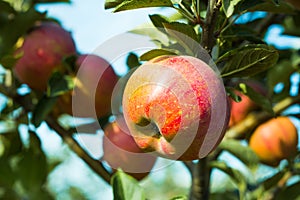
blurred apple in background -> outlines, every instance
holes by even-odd
[[[120,168],[124,171],[138,180],[140,180],[147,176],[150,172],[154,165],[156,160],[156,157],[147,153],[145,153],[139,148],[130,134],[128,129],[123,118],[118,118],[116,121],[109,124],[104,128],[103,147],[103,159],[115,170]]]
[[[297,151],[298,141],[298,135],[296,127],[288,117],[278,117],[270,120],[258,126],[258,127],[254,132],[249,141],[249,145],[254,151],[258,156],[262,162],[268,165],[275,167],[279,164],[281,160],[290,158],[296,155]]]
[[[56,70],[62,70],[62,64],[63,58],[77,53],[76,52],[75,44],[72,37],[70,33],[65,30],[60,26],[53,22],[42,22],[34,27],[24,37],[24,41],[21,47],[15,51],[15,56],[22,56],[16,63],[14,67],[14,71],[16,76],[21,82],[26,84],[32,89],[42,91],[46,90],[48,81],[52,74]]]
[[[243,120],[250,112],[255,110],[259,108],[259,105],[258,105],[246,95],[239,91],[235,90],[235,94],[241,97],[241,101],[240,102],[236,102],[232,99],[230,100],[231,104],[231,114],[229,123],[229,127],[231,127]],[[253,80],[248,80],[243,82],[246,84],[253,89],[253,90],[262,95],[267,95],[267,90],[265,86],[261,83],[257,81]]]
[[[97,118],[107,116],[111,114],[111,98],[113,90],[118,80],[118,77],[115,72],[111,65],[103,58],[99,56],[92,54],[85,54],[78,57],[76,61],[76,69],[77,73],[74,79],[75,83],[75,87],[73,91],[62,96],[58,101],[58,105],[64,112],[77,117],[94,117],[94,114],[97,114]]]

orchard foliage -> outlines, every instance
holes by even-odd
[[[244,108],[248,110],[242,120],[228,128],[224,138],[218,147],[204,159],[182,162],[191,174],[192,181],[189,193],[178,197],[169,197],[173,199],[287,199],[299,199],[300,181],[300,161],[299,146],[297,152],[284,160],[276,160],[277,166],[267,166],[249,146],[252,134],[264,123],[279,116],[288,116],[293,124],[299,124],[300,116],[300,89],[299,85],[300,73],[300,52],[297,48],[300,43],[300,13],[298,0],[125,0],[106,0],[103,4],[107,12],[131,12],[136,9],[144,9],[155,7],[174,11],[172,15],[153,14],[148,17],[155,32],[136,30],[127,30],[133,33],[147,35],[158,47],[140,55],[134,52],[128,53],[127,60],[128,70],[139,66],[144,62],[161,55],[184,55],[200,57],[202,52],[195,43],[200,45],[208,52],[212,59],[204,62],[214,62],[218,68],[229,98],[236,102],[244,101],[240,96],[245,95],[258,106],[254,109]],[[51,21],[59,24],[59,19],[48,18],[47,13],[40,13],[34,6],[45,3],[70,3],[66,0],[0,0],[0,94],[0,199],[56,199],[47,187],[47,176],[61,162],[50,160],[42,148],[40,139],[37,131],[41,124],[45,124],[63,139],[63,140],[95,173],[112,186],[115,199],[151,199],[138,181],[121,170],[110,169],[103,161],[92,158],[75,139],[76,129],[70,124],[62,124],[63,119],[72,117],[58,106],[59,99],[71,93],[75,87],[74,78],[76,71],[76,60],[81,52],[63,57],[60,64],[65,70],[53,72],[48,82],[46,91],[36,91],[21,83],[14,75],[14,65],[24,55],[15,52],[22,44],[26,36],[34,26],[43,21]],[[282,27],[283,31],[278,40],[283,36],[290,36],[299,42],[294,47],[278,45],[270,42],[270,30],[275,27]],[[235,187],[228,187],[225,182],[222,190],[215,191],[211,190],[214,184],[212,173],[216,170],[221,171],[229,177]],[[221,157],[225,153],[240,161],[246,169],[247,173],[235,167]],[[267,94],[258,93],[247,81],[257,82],[267,87]],[[111,123],[111,113],[89,123],[98,123],[103,127]],[[266,168],[273,172],[267,177],[256,178],[262,168]],[[21,138],[22,130],[29,136],[27,140]],[[89,134],[93,134],[97,131],[92,129]]]

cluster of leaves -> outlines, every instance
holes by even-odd
[[[147,35],[157,44],[158,48],[145,53],[139,57],[132,53],[128,56],[128,67],[137,67],[141,61],[146,61],[161,55],[189,55],[202,58],[202,45],[205,50],[211,53],[211,57],[221,72],[221,76],[228,89],[228,93],[234,100],[239,101],[239,97],[235,95],[234,90],[238,90],[245,94],[261,106],[261,112],[266,112],[270,117],[281,114],[273,111],[273,106],[285,98],[292,96],[291,89],[293,84],[291,79],[292,75],[300,74],[299,63],[300,53],[291,48],[282,50],[266,43],[266,34],[272,24],[281,24],[285,29],[284,34],[299,36],[296,26],[299,22],[300,13],[289,4],[283,1],[265,0],[267,1],[227,0],[218,1],[168,0],[161,1],[157,0],[106,0],[105,9],[111,9],[115,12],[151,7],[165,7],[175,9],[182,17],[171,17],[154,14],[149,16],[153,26],[157,28],[157,32],[145,31],[139,29],[131,31],[134,33]],[[242,199],[272,198],[276,189],[283,190],[275,197],[279,199],[286,194],[298,196],[295,188],[299,188],[299,182],[283,189],[278,189],[279,182],[283,180],[287,173],[296,171],[295,175],[299,173],[298,163],[296,160],[286,165],[277,173],[265,179],[256,180],[250,184],[247,176],[253,176],[258,170],[261,164],[255,153],[242,141],[235,139],[225,139],[217,149],[214,154],[209,157],[209,165],[211,169],[217,169],[227,174],[236,185],[237,191],[224,193],[220,191],[210,195],[214,199]],[[114,179],[115,195],[123,195],[122,198],[129,199],[122,191],[130,191],[134,197],[132,190],[138,185],[125,184],[126,180],[122,174]],[[221,152],[227,152],[242,162],[249,171],[248,175],[243,174],[240,170],[232,167],[226,162],[220,160]],[[268,86],[269,93],[267,97],[257,93],[250,87],[244,84],[232,84],[252,78]],[[259,10],[264,14],[264,18],[256,17]],[[242,22],[236,22],[242,16],[249,16]],[[252,130],[263,121],[259,121],[252,127],[248,128]],[[283,85],[283,89],[279,91],[275,89],[279,85]],[[299,113],[289,113],[289,115],[299,117]],[[210,31],[210,35],[206,36],[205,31]],[[214,21],[210,21],[210,17],[216,17]],[[211,39],[213,45],[207,45]],[[299,96],[299,85],[296,92]],[[136,192],[142,195],[140,189]],[[212,30],[208,26],[215,26]],[[215,2],[212,7],[211,2]],[[186,199],[182,197],[177,199]]]
[[[47,189],[46,184],[47,176],[58,163],[50,163],[48,162],[44,153],[41,148],[41,144],[39,139],[34,132],[29,131],[30,141],[28,144],[23,142],[18,131],[16,130],[9,132],[7,132],[0,135],[0,140],[1,148],[0,159],[1,163],[0,168],[0,186],[1,190],[0,199],[38,199],[42,198],[48,200],[55,199]]]

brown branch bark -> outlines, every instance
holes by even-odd
[[[203,24],[202,25],[202,31],[201,44],[203,48],[207,50],[209,54],[210,54],[214,45],[215,41],[214,31],[216,23],[216,19],[218,15],[221,5],[221,1],[219,0],[209,0],[208,3],[207,11],[205,20]]]
[[[208,200],[210,192],[210,181],[211,171],[209,167],[209,158],[205,157],[207,158],[200,159],[197,164],[194,164],[192,171],[192,184],[190,193],[189,198],[191,200]],[[216,21],[221,5],[221,0],[208,0],[208,5],[205,20],[202,24],[201,22],[202,31],[201,44],[204,49],[210,54],[215,43],[214,28],[215,30]]]

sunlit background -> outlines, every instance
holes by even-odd
[[[56,18],[62,23],[63,27],[71,32],[80,53],[91,53],[101,44],[107,40],[119,34],[129,31],[142,24],[150,22],[148,15],[156,13],[167,15],[171,14],[173,11],[169,9],[143,9],[117,13],[113,13],[109,10],[104,10],[104,0],[73,0],[71,4],[60,3],[58,4],[42,4],[37,7],[38,10],[47,12],[48,16]],[[93,200],[104,199],[106,200],[113,199],[111,187],[94,173],[86,164],[73,153],[67,147],[56,133],[48,129],[49,128],[44,123],[37,131],[42,140],[43,148],[51,160],[63,161],[49,176],[48,183],[51,190],[59,200],[78,199],[89,199]],[[186,168],[179,162],[172,162],[167,167],[153,172],[145,179],[140,184],[145,187],[147,196],[151,199],[162,199],[162,196],[169,197],[180,195],[188,194],[191,180],[190,175]],[[266,40],[270,44],[282,49],[292,47],[296,49],[300,48],[300,39],[281,35],[283,31],[282,27],[275,25],[268,31]],[[228,187],[233,184],[225,175],[218,171],[213,171],[212,189]],[[239,169],[246,174],[250,174],[247,170],[238,160],[225,153],[222,157],[229,165]],[[252,20],[258,17],[264,17],[266,13],[260,12],[258,13],[242,16],[236,23],[242,23],[248,20]],[[101,155],[101,139],[100,133],[97,135],[88,135],[80,137],[92,137],[95,146],[99,145],[99,149],[95,149],[97,154]],[[126,65],[122,62],[117,62],[117,65],[113,66],[118,74],[124,74],[126,71]],[[265,167],[260,169],[262,177],[272,173],[271,168]],[[296,91],[299,84],[299,74],[293,77],[295,86],[293,90]],[[298,131],[300,126],[299,121],[295,121]],[[160,159],[158,163],[164,163],[169,161]],[[26,141],[27,134],[22,134],[23,139]],[[257,177],[248,176],[252,181]],[[26,133],[24,125],[21,132]],[[293,109],[300,109],[298,106]]]

